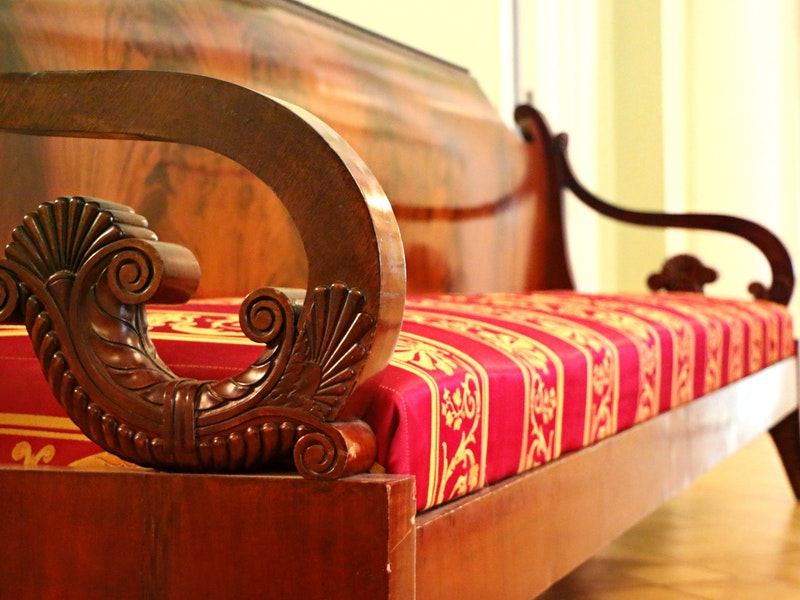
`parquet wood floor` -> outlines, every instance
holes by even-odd
[[[770,438],[763,435],[721,464],[542,595],[538,600],[762,600],[800,600],[800,504],[795,501]]]

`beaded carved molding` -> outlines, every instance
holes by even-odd
[[[256,361],[237,375],[217,381],[200,381],[176,377],[160,359],[148,335],[144,303],[152,299],[173,300],[187,272],[198,273],[189,254],[180,247],[158,242],[142,217],[117,205],[76,197],[43,204],[15,230],[0,271],[3,289],[2,317],[7,318],[20,311],[55,397],[89,438],[118,456],[144,466],[193,471],[244,471],[257,469],[292,452],[298,469],[306,475],[335,476],[345,465],[337,456],[348,451],[348,439],[366,427],[360,420],[331,424],[345,403],[367,351],[364,344],[374,328],[375,319],[363,311],[362,293],[339,283],[314,290],[310,320],[300,324],[294,300],[280,290],[267,288],[252,292],[243,302],[239,318],[244,334],[264,347]]]

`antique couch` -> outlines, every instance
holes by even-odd
[[[800,472],[795,347],[788,305],[795,279],[782,243],[764,228],[734,217],[643,214],[614,207],[583,189],[568,166],[565,136],[552,136],[540,114],[528,105],[515,111],[521,136],[507,130],[466,72],[290,2],[176,1],[71,2],[35,0],[0,7],[5,60],[0,78],[3,179],[2,220],[9,244],[1,266],[0,425],[0,590],[17,597],[531,598],[755,435],[770,430],[796,495],[800,495]],[[648,279],[656,294],[581,294],[574,291],[564,239],[562,196],[565,189],[605,215],[638,225],[701,228],[737,234],[760,248],[770,264],[772,282],[750,286],[756,300],[712,299],[698,293],[715,274],[690,256],[676,257]]]

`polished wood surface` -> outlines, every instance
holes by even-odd
[[[532,222],[530,257],[526,277],[526,288],[531,290],[548,289],[575,289],[568,254],[564,216],[564,187],[562,166],[551,130],[543,115],[531,105],[521,105],[516,108],[514,117],[526,142],[528,169],[525,185],[533,190],[535,201],[534,218]]]
[[[788,361],[552,464],[415,517],[412,482],[405,477],[358,476],[335,482],[306,482],[298,478],[170,474],[141,471],[88,472],[1,467],[0,534],[0,580],[39,597],[74,589],[81,598],[99,589],[102,597],[195,597],[217,595],[345,598],[532,598],[755,434],[772,428],[789,471],[798,480],[796,360]],[[501,122],[466,72],[281,0],[115,1],[30,0],[0,5],[1,70],[153,68],[219,76],[302,105],[328,120],[366,159],[401,215],[406,254],[414,257],[409,280],[429,290],[513,289],[524,279],[531,234],[540,264],[560,265],[552,278],[533,269],[532,287],[570,287],[569,264],[563,256],[562,208],[541,177],[556,177],[559,193],[570,173],[558,159],[564,138],[552,137],[555,151],[540,170],[538,147],[523,146]],[[30,140],[14,133],[2,136],[4,195],[0,200],[0,223],[14,223],[35,204],[65,194],[83,194],[131,204],[161,239],[186,245],[198,255],[203,272],[200,295],[243,294],[266,283],[306,287],[305,316],[317,289],[356,272],[377,322],[376,339],[361,376],[367,376],[388,360],[402,302],[397,253],[383,254],[381,233],[391,220],[374,184],[365,168],[333,134],[318,135],[307,158],[285,148],[310,132],[303,111],[260,97],[258,115],[237,103],[205,111],[213,103],[192,85],[173,85],[174,75],[141,73],[37,76],[46,84],[72,78],[94,85],[100,109],[127,107],[122,130],[73,109],[85,133],[137,139]],[[62,115],[78,105],[49,93],[33,111],[17,111],[8,103],[5,116],[17,131],[72,133],[62,124],[30,122],[43,112]],[[793,277],[767,235],[755,234],[776,266],[773,284],[759,288],[769,297],[789,300]],[[141,125],[150,118],[182,132],[175,140],[206,148],[162,142],[162,134]],[[535,231],[521,222],[534,211],[534,196],[544,202],[547,226]],[[320,198],[334,203],[359,195],[352,225],[348,211],[320,210]],[[168,110],[180,99],[194,119]],[[275,139],[260,128],[261,118],[278,127]],[[748,233],[743,221],[722,225]],[[596,200],[575,183],[575,193]],[[335,163],[320,175],[316,165]],[[366,230],[369,240],[350,240]]]
[[[521,289],[529,232],[516,224],[532,215],[524,198],[513,196],[524,176],[524,151],[517,135],[504,123],[467,71],[285,0],[114,0],[30,0],[0,4],[0,71],[108,69],[156,69],[211,75],[289,101],[320,117],[351,144],[374,173],[398,211],[405,246],[418,249],[411,256],[409,285],[437,281],[440,291]],[[4,134],[0,139],[0,179],[7,182],[0,191],[0,220],[6,233],[37,204],[64,195],[84,195],[122,202],[146,217],[160,238],[189,248],[198,258],[203,271],[198,296],[242,296],[258,286],[306,287],[307,265],[299,235],[275,194],[239,164],[202,149],[170,144],[81,139],[33,139]],[[428,212],[466,211],[470,219],[428,218]],[[447,277],[429,277],[427,270],[432,258]],[[503,270],[485,257],[497,254],[507,257]],[[501,201],[496,213],[471,213]]]
[[[371,430],[358,419],[360,409],[347,403],[354,388],[387,365],[399,334],[405,294],[405,273],[399,232],[382,189],[354,152],[329,128],[303,111],[228,82],[195,75],[148,71],[101,71],[0,75],[0,129],[31,134],[127,138],[176,142],[213,150],[244,166],[276,192],[297,224],[309,261],[308,294],[295,299],[272,287],[255,290],[244,300],[239,319],[248,338],[265,346],[262,356],[236,376],[211,383],[176,377],[161,361],[148,337],[144,304],[149,301],[183,302],[193,294],[200,269],[183,247],[158,242],[143,218],[121,207],[73,198],[43,205],[17,228],[0,267],[0,318],[21,312],[54,394],[85,435],[109,451],[138,464],[169,469],[211,471],[259,470],[292,449],[295,466],[307,476],[338,477],[370,469],[377,448]],[[150,110],[141,110],[142,97],[157,99]]]
[[[800,414],[797,410],[770,428],[769,432],[777,448],[787,476],[797,499],[800,500],[800,429],[797,425],[800,421]]]
[[[648,287],[655,291],[659,290],[693,292],[703,293],[705,285],[716,281],[718,275],[716,271],[707,267],[693,255],[682,254],[671,258],[665,262],[660,272],[648,276]]]
[[[4,466],[0,469],[3,497],[0,501],[0,597],[20,600],[50,598],[90,600],[161,598],[184,600],[199,598],[267,598],[350,599],[413,598],[414,540],[413,529],[414,489],[411,477],[374,475],[335,482],[310,482],[295,476],[178,475],[137,469],[89,471]]]

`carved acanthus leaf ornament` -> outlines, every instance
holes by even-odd
[[[264,347],[259,357],[237,375],[214,382],[177,377],[159,357],[148,335],[145,302],[184,302],[196,288],[200,268],[188,249],[158,241],[144,219],[125,206],[74,196],[41,205],[16,228],[0,267],[0,320],[23,319],[52,390],[64,409],[90,439],[117,456],[144,466],[186,471],[238,472],[258,470],[292,456],[297,469],[305,475],[331,478],[368,468],[374,457],[374,436],[361,420],[335,421],[350,394],[365,359],[376,319],[362,311],[365,301],[362,292],[339,282],[317,287],[311,292],[309,311],[302,310],[304,295],[270,288],[259,289],[246,296],[239,313],[243,333]]]

